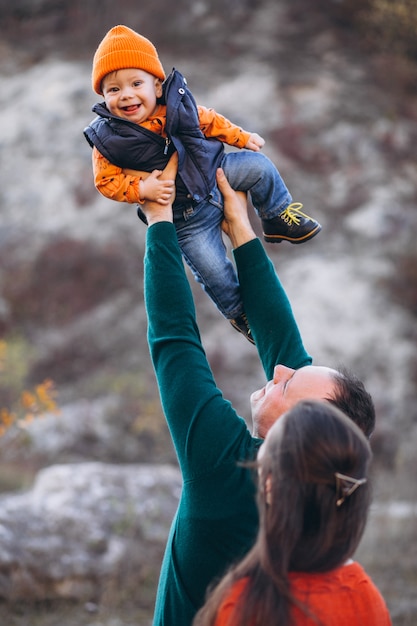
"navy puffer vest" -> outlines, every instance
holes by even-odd
[[[171,155],[176,149],[179,159],[177,182],[177,192],[175,204],[193,201],[195,203],[205,199],[216,185],[215,173],[220,164],[224,151],[223,144],[215,138],[206,138],[200,129],[197,106],[193,96],[187,86],[186,79],[174,68],[163,84],[163,103],[167,105],[166,139],[136,124],[112,115],[103,103],[96,104],[92,110],[98,115],[84,130],[84,135],[91,146],[95,146],[104,157],[118,167],[151,172],[155,169],[164,169]]]

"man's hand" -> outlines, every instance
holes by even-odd
[[[242,192],[235,192],[230,186],[222,169],[219,168],[216,173],[217,184],[224,198],[224,219],[222,223],[222,228],[231,241],[233,248],[236,248],[257,237],[249,221],[247,209],[247,200],[246,195]]]

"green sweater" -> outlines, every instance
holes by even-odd
[[[158,383],[163,408],[174,444],[183,478],[182,494],[169,536],[160,575],[153,626],[190,626],[197,610],[203,602],[207,586],[224,572],[227,566],[244,555],[255,541],[258,523],[254,481],[250,470],[241,466],[238,462],[254,458],[262,441],[252,437],[245,423],[217,388],[200,339],[192,296],[173,224],[166,222],[151,225],[147,232],[147,248],[145,258],[145,301],[148,317],[148,341]],[[279,362],[295,369],[310,364],[311,359],[305,350],[286,295],[260,242],[257,238],[234,250],[234,254],[245,308],[267,378],[271,380],[274,366]]]

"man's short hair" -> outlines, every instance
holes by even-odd
[[[366,390],[362,381],[346,369],[343,368],[338,370],[335,376],[335,390],[332,396],[326,398],[329,402],[341,410],[357,424],[369,439],[375,427],[375,407],[371,396]]]

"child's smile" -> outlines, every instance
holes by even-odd
[[[153,115],[157,107],[157,99],[162,93],[161,81],[157,78],[145,71],[133,68],[129,68],[116,71],[109,74],[103,79],[102,88],[105,101],[107,107],[112,114],[127,120],[140,124]]]

